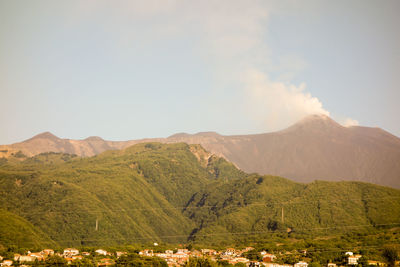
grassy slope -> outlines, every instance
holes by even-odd
[[[48,238],[47,235],[35,227],[29,222],[23,218],[5,210],[0,209],[0,247],[9,247],[15,245],[18,247],[22,246],[35,247],[51,247],[56,244]]]
[[[189,237],[198,242],[229,243],[250,240],[263,240],[273,234],[286,232],[289,227],[292,231],[291,236],[298,234],[313,235],[317,233],[325,235],[333,231],[342,232],[349,226],[388,224],[400,221],[400,191],[370,184],[353,182],[316,182],[309,184],[296,183],[283,178],[245,174],[223,159],[210,155],[198,145],[149,143],[136,145],[121,151],[109,151],[93,157],[83,159],[63,154],[47,153],[22,161],[10,159],[0,166],[0,202],[1,206],[24,218],[61,245],[110,245],[136,242],[141,243],[150,241],[183,242]],[[281,220],[282,206],[285,214],[283,224]],[[95,229],[97,219],[100,227]]]
[[[164,236],[171,242],[184,241],[194,226],[193,222],[181,214],[181,208],[195,192],[203,189],[210,180],[215,180],[216,176],[194,156],[191,150],[203,148],[183,144],[164,145],[154,143],[137,145],[122,151],[109,151],[94,157],[81,159],[54,153],[39,155],[21,162],[16,161],[0,167],[0,203],[5,207],[24,217],[46,233],[61,245],[73,245],[112,244],[134,242],[155,241]],[[224,161],[208,165],[215,171],[219,163],[225,168],[231,164]],[[95,229],[97,219],[100,227]],[[74,242],[83,239],[82,243]],[[241,172],[234,170],[236,174]]]
[[[242,241],[251,238],[256,240],[266,238],[278,232],[285,233],[289,230],[292,236],[297,234],[316,235],[325,235],[357,230],[364,230],[367,226],[388,227],[400,224],[400,190],[358,182],[328,182],[318,181],[308,184],[295,183],[289,180],[277,177],[252,175],[244,179],[217,186],[200,193],[193,199],[184,214],[196,221],[198,227],[191,238],[198,242],[221,241],[227,242]],[[282,223],[282,207],[284,212],[284,217]],[[228,233],[239,233],[233,235]]]

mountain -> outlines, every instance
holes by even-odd
[[[74,154],[84,157],[95,155],[108,150],[122,149],[130,145],[130,142],[122,142],[106,141],[99,137],[89,137],[83,140],[61,139],[49,132],[44,132],[24,141],[10,145],[4,145],[0,146],[0,156],[2,155],[8,157],[20,151],[25,155],[29,157],[42,153],[48,152],[52,152]]]
[[[194,194],[216,179],[238,178],[245,175],[228,162],[214,157],[198,145],[177,144],[165,145],[158,143],[147,143],[134,146],[121,151],[108,151],[94,157],[80,158],[65,154],[51,152],[42,154],[20,161],[8,161],[0,164],[0,206],[17,216],[25,219],[37,229],[46,233],[50,239],[62,245],[116,244],[120,243],[159,240],[159,236],[171,236],[170,241],[185,240],[194,226],[193,222],[182,214],[180,210]]]
[[[310,238],[316,235],[338,235],[351,232],[383,233],[380,238],[386,238],[388,229],[400,225],[400,190],[361,182],[314,182],[309,184],[297,183],[284,178],[245,173],[223,158],[211,154],[198,145],[189,145],[185,143],[165,144],[152,142],[137,144],[123,150],[107,151],[95,156],[83,158],[55,152],[41,154],[28,158],[0,162],[0,205],[4,211],[0,224],[16,221],[24,226],[26,230],[6,224],[6,238],[0,238],[0,245],[14,244],[25,247],[31,247],[33,242],[53,242],[61,246],[108,246],[137,243],[159,242],[178,243],[194,242],[208,244],[245,244],[273,238]],[[398,237],[395,233],[383,241]],[[319,229],[329,229],[329,233],[317,231]],[[32,240],[20,238],[30,234]]]
[[[123,149],[134,144],[152,141],[166,143],[184,142],[190,144],[200,144],[207,150],[230,161],[243,171],[281,176],[289,178],[299,182],[308,182],[320,179],[334,181],[351,180],[368,182],[393,187],[400,188],[400,138],[390,134],[382,129],[356,126],[350,127],[343,127],[327,116],[321,115],[311,115],[288,128],[277,132],[249,135],[224,136],[214,132],[205,132],[194,134],[179,133],[166,138],[160,138],[125,141],[106,141],[98,137],[92,137],[82,140],[60,139],[49,133],[41,134],[30,139],[16,144],[0,146],[0,156],[9,156],[20,151],[25,155],[30,156],[49,151],[75,154],[81,156],[92,156],[107,150]]]
[[[224,157],[235,164],[244,171],[276,175],[289,178],[301,182],[309,182],[315,180],[329,180],[333,181],[348,180],[362,181],[400,188],[400,139],[378,128],[360,127],[356,126],[347,128],[342,126],[326,116],[313,115],[308,117],[288,128],[278,132],[263,134],[235,136],[192,136],[171,139],[175,141],[194,143],[199,143],[208,150]]]

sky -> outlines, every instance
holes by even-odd
[[[164,137],[181,132],[193,133],[205,131],[214,131],[226,135],[262,133],[281,130],[310,114],[326,114],[345,126],[359,125],[382,128],[400,137],[400,15],[400,1],[356,1],[247,1],[228,0],[212,1],[136,1],[76,0],[62,1],[42,0],[34,1],[2,0],[0,4],[0,122],[0,144],[8,144],[24,140],[42,132],[49,131],[62,138],[81,139],[91,136],[100,136],[107,140],[126,140],[153,137]]]

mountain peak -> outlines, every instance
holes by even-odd
[[[316,122],[320,122],[322,121],[327,122],[331,121],[332,122],[336,122],[327,115],[323,114],[312,114],[310,115],[309,115],[300,120],[298,123],[305,123]]]
[[[91,136],[83,140],[86,141],[103,141],[105,140],[98,136]]]
[[[167,138],[179,138],[196,137],[217,137],[222,136],[216,132],[210,131],[206,131],[208,132],[199,132],[195,134],[182,133],[178,133],[170,136]]]
[[[293,125],[283,131],[301,130],[299,129],[301,129],[313,131],[318,130],[331,130],[335,128],[337,129],[341,128],[345,128],[338,123],[328,116],[323,114],[313,114],[305,117]]]
[[[57,140],[61,139],[59,138],[50,132],[46,131],[48,132],[44,132],[34,136],[35,137],[33,137],[28,140],[43,139],[53,140]]]
[[[206,132],[199,132],[193,135],[196,136],[211,137],[218,137],[221,135],[216,132],[210,131]]]
[[[183,133],[177,133],[172,135],[166,138],[182,138],[190,136],[190,134],[182,132]]]

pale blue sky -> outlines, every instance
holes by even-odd
[[[341,123],[357,120],[360,125],[381,127],[400,137],[400,30],[400,1],[141,1],[34,1],[2,0],[0,4],[0,98],[2,106],[0,144],[18,142],[44,131],[50,131],[60,137],[80,139],[95,135],[111,140],[123,140],[150,137],[165,137],[178,132],[216,131],[222,134],[242,134],[267,132],[282,129],[306,115],[314,112],[328,114]]]

